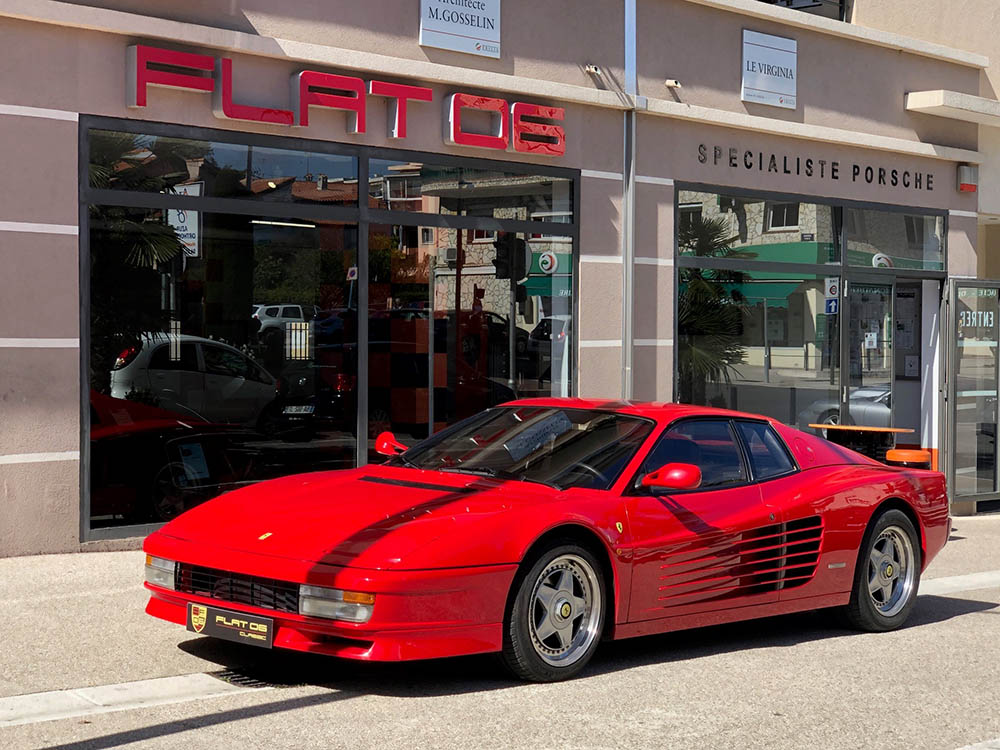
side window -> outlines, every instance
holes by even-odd
[[[265,314],[269,317],[279,317],[279,307],[273,306],[275,307],[269,307],[264,310]]]
[[[150,358],[149,369],[154,370],[181,370],[195,372],[199,371],[194,343],[185,343],[180,346],[179,359],[170,359],[170,345],[162,345],[155,350]]]
[[[643,465],[642,474],[649,473],[668,463],[688,463],[698,466],[702,473],[701,489],[716,488],[744,483],[748,479],[738,443],[728,420],[686,420],[668,429],[653,448]]]
[[[772,428],[768,424],[753,422],[737,422],[738,428],[748,450],[755,479],[761,480],[787,473],[793,471],[795,467],[781,441]]]
[[[205,369],[208,374],[235,377],[247,377],[247,363],[239,353],[225,349],[221,347],[203,344],[202,349],[205,362]]]
[[[303,318],[301,308],[298,306],[286,306],[282,309],[282,313],[281,317],[301,320]]]

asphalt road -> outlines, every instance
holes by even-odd
[[[905,629],[880,635],[845,631],[822,611],[605,644],[581,678],[553,685],[528,685],[507,680],[487,656],[401,665],[367,665],[279,652],[271,653],[199,637],[143,614],[142,554],[125,552],[0,559],[0,595],[5,633],[0,650],[0,747],[7,748],[344,748],[800,748],[921,748],[950,750],[1000,738],[1000,517],[956,518],[952,540],[927,572],[915,611]],[[98,690],[53,694],[57,702],[69,697],[82,707],[72,718],[50,719],[40,692],[94,687]],[[38,714],[13,727],[3,722],[18,705],[38,705]],[[228,683],[203,676],[229,670]],[[99,706],[108,694],[112,709]],[[186,675],[179,680],[144,681]],[[154,706],[157,699],[178,701]]]

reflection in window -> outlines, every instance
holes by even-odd
[[[809,425],[838,410],[836,381],[839,358],[839,315],[827,312],[824,276],[682,267],[679,271],[678,329],[678,398],[682,402],[736,409],[771,416],[789,424]]]
[[[89,138],[90,160],[90,186],[96,188],[150,192],[165,192],[196,196],[243,198],[272,202],[351,206],[358,205],[357,159],[353,156],[300,151],[91,129]]]
[[[767,210],[768,231],[772,231],[784,229],[798,229],[799,225],[799,203],[770,203]]]
[[[823,264],[839,262],[832,207],[824,204],[768,201],[762,198],[734,196],[681,189],[678,193],[678,251],[680,255],[748,259],[779,263]]]
[[[916,215],[865,209],[846,208],[844,212],[848,264],[869,267],[907,268],[929,270],[942,270],[944,266],[944,220],[942,216]]]
[[[437,165],[423,163],[370,159],[369,164],[369,194],[371,207],[385,209],[527,221],[531,220],[559,222],[572,215],[572,182],[565,178],[492,169]]]
[[[572,349],[572,240],[562,237],[526,240],[524,236],[495,231],[402,226],[372,229],[369,235],[369,379],[368,432],[371,437],[390,429],[408,444],[492,406],[523,396],[568,395],[571,391],[570,365]],[[373,452],[369,460],[380,460]]]
[[[89,355],[92,405],[101,421],[91,426],[91,519],[94,526],[165,520],[217,494],[262,479],[321,468],[352,467],[355,463],[357,342],[355,281],[350,280],[356,261],[357,228],[353,225],[320,221],[308,223],[204,212],[193,245],[182,243],[167,211],[109,206],[90,207],[91,306]]]

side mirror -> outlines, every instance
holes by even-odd
[[[408,450],[409,447],[397,441],[393,433],[389,431],[384,431],[377,436],[375,443],[375,450],[378,454],[386,456],[394,456],[404,451]]]
[[[702,480],[702,476],[700,468],[692,464],[680,463],[670,463],[642,477],[640,486],[651,488],[655,487],[671,489],[686,490],[699,488]]]

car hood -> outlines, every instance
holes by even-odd
[[[431,567],[435,556],[425,549],[446,536],[470,534],[486,520],[515,509],[559,497],[559,490],[532,483],[503,481],[469,475],[384,466],[369,466],[358,469],[297,475],[256,484],[229,493],[191,509],[163,527],[159,533],[204,549],[216,548],[325,564],[372,569]],[[486,537],[479,540],[477,556],[482,563],[504,563],[501,539]]]

